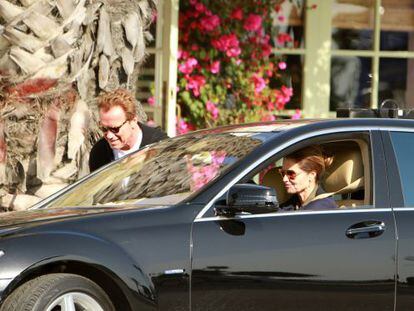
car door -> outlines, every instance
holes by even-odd
[[[373,196],[371,204],[350,208],[320,211],[303,211],[281,212],[254,215],[243,214],[232,217],[215,217],[211,209],[198,217],[193,224],[192,241],[191,305],[193,310],[331,310],[394,310],[395,272],[395,232],[393,215],[389,207],[387,184],[385,178],[385,163],[380,134],[371,131],[369,149],[372,159],[371,163]],[[381,230],[376,233],[374,227]]]
[[[400,131],[396,130],[383,133],[384,138],[384,149],[387,157],[388,181],[389,181],[391,205],[395,214],[396,223],[398,230],[398,273],[396,308],[397,311],[412,310],[414,303],[414,218],[414,166],[412,161],[414,152],[414,133],[405,129]]]

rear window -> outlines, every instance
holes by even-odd
[[[403,194],[406,206],[414,206],[414,168],[412,158],[414,154],[414,133],[402,132],[392,132],[391,135],[393,146],[397,160],[403,189]]]

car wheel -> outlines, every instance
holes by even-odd
[[[8,296],[1,307],[0,311],[24,311],[28,310],[37,311],[104,311],[115,311],[114,307],[106,293],[97,284],[86,278],[77,275],[60,273],[58,274],[50,274],[41,276],[27,282],[20,286]]]

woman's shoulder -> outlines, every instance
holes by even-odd
[[[302,208],[305,210],[321,210],[332,209],[336,209],[339,207],[338,206],[332,196],[327,196],[329,197],[326,197],[314,200],[309,203],[305,206]]]

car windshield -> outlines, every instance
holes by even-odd
[[[217,177],[227,168],[246,155],[262,143],[271,133],[223,133],[206,135],[200,132],[167,140],[141,150],[110,165],[96,174],[86,179],[42,207],[92,206],[125,204],[168,205],[175,204],[183,200]]]

